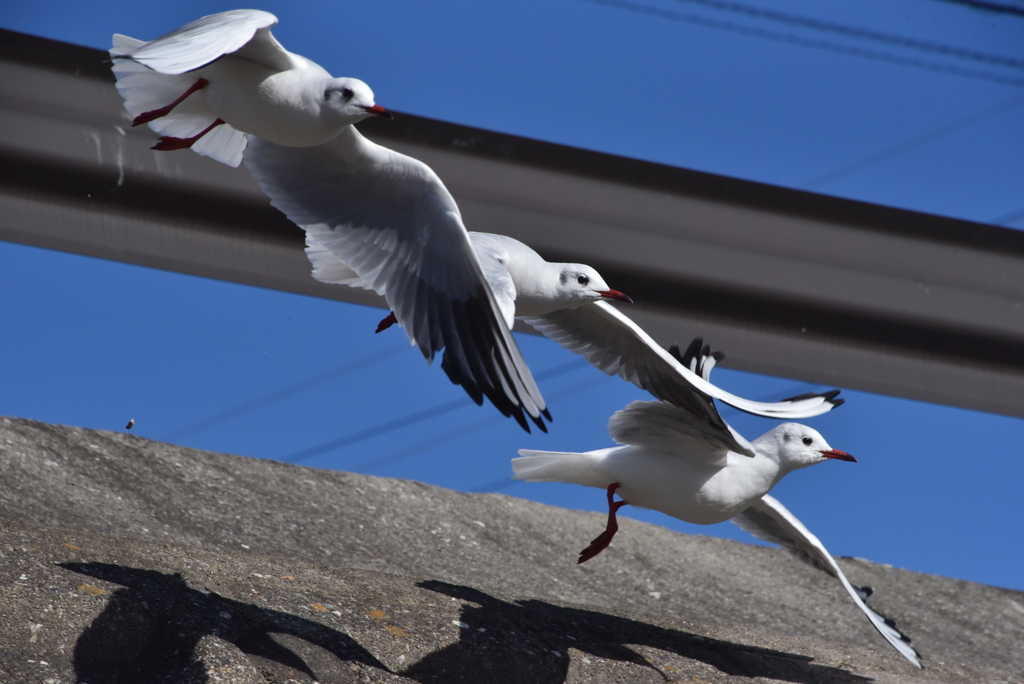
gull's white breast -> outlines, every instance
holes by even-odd
[[[728,453],[728,466],[717,466],[682,456],[639,447],[626,446],[609,450],[601,466],[614,481],[622,484],[616,493],[631,505],[656,510],[681,520],[696,524],[716,524],[730,519],[770,490],[779,470],[778,463],[760,454],[753,458],[733,453]]]

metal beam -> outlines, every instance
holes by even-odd
[[[589,263],[638,302],[628,312],[663,343],[684,342],[699,334],[728,354],[725,366],[1024,417],[1024,234],[1013,230],[835,198],[582,150],[402,114],[394,121],[369,121],[359,127],[370,138],[431,164],[455,196],[469,228],[521,238],[549,258]],[[272,209],[245,169],[231,169],[188,152],[159,153],[148,150],[155,136],[145,127],[132,130],[114,87],[106,53],[2,30],[0,34],[0,239],[321,297],[380,305],[382,300],[361,290],[317,284],[302,251],[302,232]]]

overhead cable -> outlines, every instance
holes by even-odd
[[[372,459],[351,467],[354,472],[369,472],[378,468],[430,450],[449,442],[454,441],[466,435],[503,422],[503,417],[495,416],[490,416],[474,423],[454,429],[410,446],[392,452],[383,456]],[[601,384],[608,377],[599,375],[571,386],[551,395],[550,400],[555,402],[594,386]]]
[[[798,15],[722,0],[673,0],[678,3],[687,3],[708,7],[715,10],[736,13],[752,17],[846,36],[888,44],[900,47],[965,59],[1017,69],[1024,69],[1024,61],[1008,57],[889,33]]]
[[[1002,215],[990,220],[989,223],[1007,226],[1023,218],[1024,218],[1024,208]]]
[[[1024,6],[993,2],[986,0],[939,0],[944,2],[966,6],[978,10],[995,13],[1002,13],[1024,18]]]
[[[811,189],[825,184],[852,173],[859,171],[895,156],[932,142],[951,133],[1018,106],[1024,102],[1024,92],[1014,97],[996,105],[955,121],[929,132],[820,175],[798,186],[802,189]]]
[[[322,454],[349,446],[398,429],[452,412],[458,409],[472,405],[466,402],[464,397],[449,402],[410,413],[391,420],[358,430],[298,451],[278,459],[284,462],[297,463]],[[582,359],[575,359],[533,376],[538,382],[588,365]]]
[[[584,0],[590,2],[621,10],[694,25],[816,49],[909,67],[1013,86],[1024,86],[1024,78],[963,68],[955,65],[935,62],[820,40],[713,19],[700,15],[679,12],[626,0]]]
[[[210,428],[237,417],[307,390],[386,359],[408,348],[408,343],[390,346],[324,372],[223,411],[185,426],[161,438],[162,441],[172,442]]]

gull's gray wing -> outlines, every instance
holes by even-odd
[[[715,420],[710,420],[704,416],[666,402],[634,401],[625,408],[613,414],[608,423],[609,435],[618,443],[677,454],[684,458],[706,458],[711,465],[726,466],[729,451],[753,458],[757,454],[750,443],[714,413]],[[689,443],[693,443],[693,448],[688,448]]]
[[[517,294],[516,288],[511,275],[503,264],[504,248],[503,244],[493,238],[500,237],[484,233],[470,232],[469,236],[472,247],[479,261],[484,276],[490,286],[498,305],[509,328],[514,325],[515,317],[515,302]]]
[[[338,284],[365,289],[373,289],[370,285],[361,279],[357,273],[323,247],[312,234],[306,233],[306,254],[313,267],[312,276],[318,281],[330,284]]]
[[[896,629],[895,622],[881,615],[868,606],[864,600],[871,591],[853,587],[849,582],[838,565],[820,541],[790,512],[780,502],[769,495],[765,496],[732,519],[733,523],[761,540],[781,545],[799,559],[837,578],[872,624],[892,646],[917,667],[921,667],[920,656],[910,644],[910,639]]]
[[[429,362],[442,347],[445,351],[442,366],[453,382],[461,385],[478,405],[486,395],[505,416],[511,415],[528,430],[524,412],[543,430],[549,417],[542,397],[504,319],[470,243],[455,202],[435,173],[422,162],[370,142],[349,126],[332,142],[315,147],[293,148],[278,146],[250,135],[244,161],[275,207],[307,232],[313,241],[353,271],[361,282],[385,297],[407,334]]]
[[[278,22],[277,17],[269,12],[257,10],[233,10],[206,16],[124,53],[112,56],[131,59],[163,74],[180,74],[200,68],[224,55],[239,51],[241,55],[277,70],[287,70],[296,64],[290,55],[271,34],[270,28]],[[115,35],[115,46],[119,42]]]
[[[772,403],[751,401],[722,390],[684,365],[656,342],[631,319],[606,302],[599,301],[573,309],[562,309],[540,317],[528,317],[523,320],[565,348],[586,358],[591,364],[610,375],[617,374],[660,399],[682,407],[702,412],[702,406],[712,397],[738,409],[756,415],[785,420],[805,418],[825,413],[844,401],[835,397],[839,391],[803,396]],[[707,368],[708,373],[714,364],[713,360]]]

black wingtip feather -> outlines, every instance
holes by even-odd
[[[461,386],[478,405],[482,405],[484,396],[506,417],[511,417],[528,433],[532,432],[527,419],[528,415],[522,404],[507,395],[504,385],[514,386],[507,374],[516,371],[493,364],[488,364],[483,360],[490,357],[493,362],[495,351],[491,340],[480,328],[466,324],[471,320],[486,319],[481,302],[472,299],[465,303],[466,315],[455,318],[454,338],[462,341],[462,355],[452,353],[446,346],[442,359],[442,367],[452,382]],[[543,419],[550,420],[550,413],[544,408],[538,416],[528,416],[542,432],[548,432]],[[483,353],[479,351],[490,349]]]
[[[462,377],[455,363],[450,360],[452,356],[446,349],[442,356],[441,368],[444,370],[450,381],[454,384],[462,387],[473,401],[479,406],[483,404],[483,395],[476,383],[471,380]],[[502,412],[507,416],[509,414]]]
[[[529,434],[531,433],[531,429],[529,424],[526,419],[522,410],[517,411],[512,411],[511,417],[513,417],[518,424]]]
[[[668,350],[671,355],[685,367],[692,370],[699,375],[703,376],[703,367],[708,357],[712,358],[716,364],[725,358],[725,353],[718,351],[711,351],[710,344],[704,344],[702,337],[696,337],[691,342],[685,352],[681,353],[678,345],[672,345]]]
[[[698,358],[704,345],[703,338],[701,337],[695,337],[691,342],[682,356],[687,362],[692,359]]]
[[[906,634],[899,630],[896,621],[880,613],[873,608],[870,609],[881,618],[886,625],[892,629],[895,630],[900,640],[907,644],[912,644],[911,638]],[[874,590],[870,587],[862,587],[861,589],[868,592],[869,596]],[[913,647],[912,650],[919,661],[922,657]],[[923,669],[923,665],[918,665]]]
[[[826,392],[821,395],[825,400],[829,401],[833,401],[836,396],[840,394],[841,390],[835,389],[830,391]],[[844,399],[840,399],[839,402],[845,401]]]
[[[835,397],[842,391],[837,389],[822,393],[818,393],[810,392],[786,398],[781,400],[783,402],[793,402],[816,398],[821,398],[835,406],[845,403],[845,399],[835,399]]]
[[[701,358],[702,350],[704,346],[702,337],[695,337],[688,346],[685,352],[680,353],[680,349],[678,345],[671,345],[669,352],[680,364],[689,369],[691,365],[695,365],[696,372],[699,372],[699,360]],[[692,363],[694,360],[698,361],[697,365]]]
[[[814,398],[821,396],[819,393],[806,393],[785,398],[779,401],[786,402],[794,402]]]

